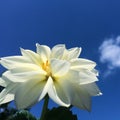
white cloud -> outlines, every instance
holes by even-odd
[[[100,55],[100,59],[101,63],[107,63],[108,67],[108,69],[106,73],[108,76],[108,72],[110,75],[111,72],[110,71],[116,68],[120,68],[120,36],[115,37],[117,38],[111,38],[105,39],[101,45],[100,45],[99,49]]]

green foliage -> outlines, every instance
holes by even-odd
[[[17,109],[12,108],[8,107],[8,104],[4,104],[0,106],[0,120],[38,120],[33,116],[32,116],[28,110],[25,110],[17,111]]]
[[[13,108],[9,108],[8,105],[9,104],[4,104],[0,106],[0,120],[7,120],[8,117],[16,113],[17,110]]]
[[[4,104],[0,106],[0,120],[39,120],[35,118],[29,111],[30,110],[23,110],[19,111],[13,108],[8,107],[8,104]],[[50,110],[48,109],[46,110],[44,118],[41,120],[77,120],[77,115],[72,114],[71,110],[69,109],[71,108],[61,107],[57,107],[59,108],[54,108]]]
[[[53,108],[52,110],[48,110],[46,114],[45,113],[45,117],[44,120],[77,120],[77,116],[72,114],[72,112],[68,109],[70,108],[63,107],[59,107],[57,108]]]
[[[15,114],[10,116],[7,120],[37,120],[35,117],[30,114],[31,113],[25,110],[22,110],[15,113]]]

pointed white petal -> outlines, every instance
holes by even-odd
[[[63,101],[59,98],[58,94],[61,95],[58,93],[57,95],[57,92],[52,79],[48,79],[51,81],[51,85],[50,83],[48,94],[51,99],[58,104],[62,106],[66,106],[67,107],[71,105],[68,103],[64,103],[64,101]],[[61,94],[62,94],[62,93],[61,92]],[[60,96],[60,97],[61,97],[62,96]]]
[[[51,51],[49,47],[45,45],[41,45],[37,43],[36,45],[37,49],[37,52],[40,56],[42,60],[42,61],[46,61],[50,59]]]
[[[97,85],[95,84],[97,83],[91,83],[89,84],[81,85],[82,89],[81,87],[82,90],[87,92],[90,96],[97,96],[102,95],[102,94],[99,89]]]
[[[81,52],[81,48],[75,47],[76,48],[72,48],[68,50],[68,58],[66,59],[70,60],[73,59],[78,58]]]
[[[96,76],[97,75],[92,72],[88,70],[81,70],[79,73],[80,79],[80,83],[78,84],[86,84],[91,83],[99,80],[98,79]]]
[[[1,77],[0,80],[0,86],[6,87],[7,85],[8,84],[4,81],[6,80],[3,80]]]
[[[66,93],[68,97],[70,100],[71,104],[79,108],[88,110],[89,111],[90,111],[91,105],[91,101],[90,96],[94,94],[95,95],[99,93],[97,86],[93,85],[93,88],[91,88],[92,84],[91,86],[87,84],[83,85],[79,85],[78,82],[75,82],[80,80],[77,77],[79,76],[74,72],[76,71],[72,71],[72,70],[69,72],[64,76],[58,79],[57,82],[59,82],[59,85],[60,83],[63,89]],[[87,89],[85,89],[86,87]],[[76,80],[77,79],[79,80]],[[87,87],[88,85],[88,88]]]
[[[92,72],[97,76],[99,76],[99,71],[95,69],[92,69],[91,72]]]
[[[33,80],[36,79],[37,80],[41,80],[46,79],[46,78],[45,74],[41,73],[41,71],[36,71],[28,72],[16,73],[12,73],[9,71],[7,71],[3,73],[2,78],[7,81],[10,82],[8,81],[17,82],[24,82],[29,80]]]
[[[5,67],[8,69],[9,69],[20,66],[24,66],[24,65],[29,63],[30,64],[33,62],[29,60],[31,59],[29,59],[23,56],[12,56],[10,57],[5,57],[1,58],[0,63]]]
[[[73,105],[79,108],[84,109],[90,111],[91,109],[91,98],[87,92],[83,91],[79,88],[78,87],[74,87],[74,92],[72,102],[71,101],[72,105]]]
[[[64,60],[62,60],[52,59],[51,62],[51,67],[52,75],[56,77],[60,77],[64,75],[68,72],[70,67],[70,63]]]
[[[65,103],[65,104],[69,106],[71,101],[70,96],[68,95],[71,95],[66,92],[71,89],[68,89],[68,88],[65,83],[58,80],[59,81],[54,82],[54,84],[57,96],[59,97],[61,101]],[[70,88],[70,86],[68,87]],[[69,91],[69,92],[70,92],[71,91]]]
[[[14,99],[14,95],[16,91],[17,87],[17,85],[12,83],[8,84],[6,88],[4,88],[0,94],[0,104],[6,103],[12,101]]]
[[[2,79],[3,79],[9,83],[12,82],[23,82],[27,80],[25,79],[21,79],[16,77],[12,75],[10,71],[7,71],[2,74]]]
[[[22,48],[21,47],[21,52],[24,57],[26,57],[32,61],[32,63],[39,65],[41,65],[42,61],[41,60],[40,55],[30,50],[25,50]]]
[[[78,70],[85,69],[92,70],[96,65],[96,63],[90,60],[79,58],[77,59],[75,59],[71,61],[71,69]]]
[[[83,71],[79,72],[74,70],[69,70],[69,72],[65,75],[62,77],[62,75],[59,79],[63,81],[71,81],[69,82],[75,83],[81,85],[90,83],[94,82],[98,80],[96,76],[92,73],[88,71]]]
[[[18,109],[22,109],[31,107],[33,105],[40,100],[39,99],[39,98],[41,94],[46,83],[46,82],[45,80],[41,81],[36,80],[32,80],[27,82],[26,82],[22,84],[22,83],[20,84],[18,89],[15,95],[15,102]]]
[[[83,85],[73,84],[71,86],[72,91],[73,89],[74,95],[73,93],[72,105],[73,105],[82,109],[85,109],[89,111],[91,110],[91,96],[101,95],[101,93],[99,89],[96,85],[95,83],[90,83],[92,84],[87,84]]]
[[[47,94],[49,90],[52,83],[52,78],[50,76],[47,80],[46,84],[45,85],[41,94],[39,98],[39,101]]]
[[[18,65],[15,67],[10,69],[11,72],[14,73],[20,73],[23,72],[21,73],[26,72],[39,71],[44,74],[45,74],[45,70],[44,72],[43,69],[39,66],[35,64],[26,64],[28,63],[24,64],[18,66]]]
[[[0,104],[4,104],[10,102],[14,100],[14,94],[7,94],[4,98],[0,103]]]
[[[62,59],[65,49],[65,45],[64,44],[60,44],[55,46],[52,48],[52,51],[51,58]]]

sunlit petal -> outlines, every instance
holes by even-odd
[[[24,66],[26,64],[30,64],[33,62],[31,60],[25,57],[21,56],[13,56],[11,57],[5,57],[1,58],[0,63],[5,67],[8,69],[15,68],[15,67]]]
[[[51,51],[49,47],[45,45],[41,45],[37,43],[36,45],[37,49],[37,52],[40,56],[42,61],[44,62],[50,59]]]
[[[21,73],[12,73],[9,71],[5,71],[7,72],[3,73],[2,78],[6,79],[13,82],[24,82],[28,80],[32,80],[36,79],[39,80],[44,79],[47,77],[43,74],[41,74],[41,71],[25,72]]]
[[[26,57],[31,60],[34,64],[41,65],[42,61],[41,60],[40,55],[30,50],[25,50],[22,48],[21,47],[21,52],[24,57]]]
[[[64,60],[62,60],[52,59],[51,62],[51,69],[53,76],[57,76],[56,77],[65,75],[69,70],[70,66],[70,63]]]
[[[96,65],[96,63],[90,60],[85,59],[81,58],[77,59],[73,59],[71,62],[71,69],[77,70],[80,71],[81,69],[85,69],[92,70]]]
[[[73,59],[78,58],[81,52],[81,48],[75,47],[76,48],[72,48],[68,50],[68,57],[67,55],[68,58],[66,59],[70,60]]]
[[[81,70],[79,73],[80,78],[79,76],[80,80],[80,84],[86,84],[91,83],[99,80],[98,79],[96,76],[97,75],[92,72],[88,70]]]
[[[51,58],[62,59],[62,58],[64,54],[65,49],[65,45],[64,44],[60,44],[55,46],[52,48],[52,51]]]

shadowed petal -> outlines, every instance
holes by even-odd
[[[95,82],[92,83],[83,85],[81,85],[81,88],[82,90],[87,92],[90,96],[97,96],[102,95],[102,94]]]
[[[5,89],[4,88],[0,94],[0,104],[6,103],[11,101],[14,100],[14,95],[16,91],[17,87],[17,85],[12,83],[11,83],[7,85]]]
[[[73,98],[72,101],[72,105],[73,105],[79,108],[88,110],[89,112],[91,109],[91,96],[101,95],[101,93],[99,89],[98,88],[95,83],[90,83],[92,84],[88,84],[82,85],[72,84],[71,89],[73,89],[74,94],[73,95],[74,100]]]
[[[47,81],[45,85],[41,94],[39,98],[39,101],[47,94],[49,90],[51,85],[52,85],[52,78],[50,76],[47,80]]]
[[[0,80],[0,86],[6,87],[7,85],[8,84],[4,81],[6,80],[3,80],[1,77]]]
[[[57,93],[56,89],[52,80],[53,79],[48,79],[51,81],[51,85],[50,83],[48,94],[52,100],[56,102],[58,104],[62,106],[66,106],[66,107],[70,106],[70,103],[66,102],[65,104],[64,101],[62,101],[59,97],[60,96],[61,98],[61,95],[65,94],[60,92],[62,92],[62,90]],[[59,96],[58,95],[59,93]]]
[[[39,99],[39,98],[41,94],[46,83],[46,81],[31,80],[31,81],[26,82],[22,84],[22,83],[20,84],[18,89],[15,95],[15,102],[18,109],[22,109],[31,107],[33,105],[40,100]]]
[[[79,108],[84,109],[90,111],[91,109],[91,99],[90,95],[86,92],[81,90],[80,88],[76,87],[74,87],[74,91],[73,98],[71,104]]]

